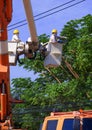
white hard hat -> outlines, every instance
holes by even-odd
[[[31,37],[29,37],[27,41],[30,42],[32,42]]]

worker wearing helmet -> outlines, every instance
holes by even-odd
[[[57,36],[57,31],[58,30],[54,29],[52,30],[52,34],[50,38],[49,43],[54,43],[52,44],[59,43],[63,43],[63,40],[68,38],[64,37],[66,36]]]
[[[49,43],[57,43],[57,31],[58,30],[54,29],[52,30],[52,34],[50,38]]]
[[[16,42],[20,42],[21,41],[19,37],[19,29],[18,31],[17,29],[13,31],[13,34],[12,41]]]

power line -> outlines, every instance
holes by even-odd
[[[56,11],[44,16],[37,19],[34,20],[36,21],[46,17],[54,14],[66,9],[76,5],[86,0],[82,0],[82,1],[76,3],[64,8]]]
[[[47,13],[51,11],[61,7],[65,5],[70,4],[70,3],[75,1],[77,0],[72,0],[70,1],[69,1],[65,3],[60,5],[48,10],[34,16],[34,17],[38,17],[39,16]],[[26,20],[27,19],[23,20],[22,20],[18,22],[8,26],[9,27],[15,26],[16,24],[20,24],[21,22],[25,22]]]
[[[86,0],[82,0],[82,1],[76,3],[64,8],[49,14],[36,19],[34,20],[36,21],[51,15],[59,12],[66,9],[76,5]],[[27,24],[27,22],[18,26],[16,26],[16,28],[23,26]],[[42,14],[39,14],[33,17],[36,17],[45,13],[41,13]],[[15,29],[15,27],[10,29],[7,31],[9,31],[13,29]],[[11,25],[13,26],[17,24],[16,22],[15,24]],[[54,9],[50,9],[50,11],[52,10]],[[18,22],[19,23],[21,23],[21,22],[22,21]],[[44,12],[46,13],[47,12],[49,11]],[[23,22],[24,21],[23,19],[22,23]],[[57,8],[56,6],[55,9]],[[69,3],[68,1],[67,3]],[[63,5],[65,5],[64,3]],[[59,7],[59,6],[58,5],[58,7]],[[9,25],[9,27],[10,27],[10,26]]]
[[[44,16],[38,18],[33,21],[36,21],[42,19],[49,16],[59,12],[69,8],[81,3],[85,1],[86,0],[82,0],[82,1],[77,2],[64,8],[53,12]],[[20,25],[9,29],[7,30],[9,31],[19,27],[23,26],[27,24],[27,22],[25,23]],[[36,16],[35,15],[35,17],[36,17]],[[17,23],[16,22],[16,24],[17,24]],[[14,24],[13,25],[14,27]],[[9,25],[9,27],[10,27],[10,26]]]

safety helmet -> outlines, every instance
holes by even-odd
[[[13,31],[13,34],[19,34],[19,29],[18,31],[17,29]]]
[[[54,29],[53,28],[52,33],[57,33],[57,31],[58,30]]]

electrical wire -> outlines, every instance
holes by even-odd
[[[36,21],[46,17],[59,12],[66,9],[76,5],[86,0],[82,0],[82,1],[76,3],[64,8],[51,13],[44,16],[37,19],[34,20]]]
[[[53,12],[44,16],[38,18],[33,21],[35,21],[39,20],[54,14],[64,10],[68,8],[72,7],[85,1],[86,0],[82,0],[82,1],[77,2],[73,4],[61,9]],[[9,31],[19,27],[23,26],[27,24],[27,22],[25,23],[20,25],[9,29],[7,30]],[[34,17],[37,17],[39,15],[41,14],[39,14]],[[13,26],[17,24],[18,23],[12,25]],[[43,14],[42,12],[41,15]],[[21,22],[17,22],[19,23]],[[9,27],[11,27],[10,25]]]
[[[37,17],[44,14],[56,9],[68,4],[71,4],[69,3],[73,2],[77,0],[72,0],[70,1],[60,5],[48,10],[34,16],[35,17]],[[18,22],[8,26],[9,27],[11,27],[21,23],[21,22],[25,22],[27,20],[25,19],[26,20],[22,20]]]

